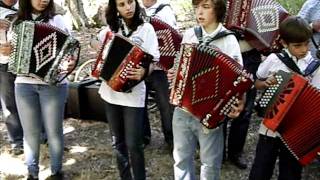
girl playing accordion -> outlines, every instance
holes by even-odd
[[[145,101],[145,93],[146,89],[144,81],[141,79],[146,75],[147,69],[139,65],[127,69],[126,78],[130,80],[142,80],[142,81],[126,92],[120,92],[113,89],[107,81],[103,81],[99,90],[100,97],[105,101],[105,110],[112,136],[112,144],[117,160],[118,168],[121,179],[146,179],[142,136],[143,134],[143,121]],[[141,10],[137,0],[109,0],[108,9],[106,15],[108,26],[100,32],[98,37],[101,43],[107,38],[110,33],[126,37],[130,41],[143,48],[147,53],[152,55],[155,61],[159,58],[158,44],[156,34],[151,24],[144,22],[140,15]],[[117,55],[119,53],[110,52],[118,47],[114,47],[106,54],[107,58],[111,54]],[[109,58],[111,64],[112,64],[112,59],[118,58],[114,56]],[[110,46],[118,46],[115,42]],[[133,176],[131,173],[131,167],[132,168]],[[124,53],[125,51],[119,52]]]
[[[51,170],[52,174],[50,178],[63,179],[62,167],[63,149],[64,151],[63,134],[64,107],[66,100],[68,87],[66,79],[63,81],[55,85],[48,84],[43,80],[26,75],[18,75],[15,81],[15,96],[19,115],[24,133],[24,147],[25,159],[28,170],[28,179],[38,179],[39,170],[40,136],[43,125],[47,134],[49,148],[49,152],[51,160]],[[55,12],[53,0],[24,0],[19,2],[19,6],[18,15],[13,28],[26,21],[46,23],[61,30],[69,34],[70,32],[61,15],[56,15]],[[65,70],[73,69],[75,65],[75,61],[68,61],[65,65]],[[41,41],[43,46],[39,46],[40,50],[45,47],[53,47],[46,43],[45,38]],[[42,53],[49,53],[54,51],[52,49],[47,51],[45,49]],[[50,58],[50,55],[44,54],[40,54]],[[34,39],[41,34],[35,34]],[[22,47],[28,42],[23,42]]]

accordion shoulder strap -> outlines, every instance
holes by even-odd
[[[276,53],[277,57],[290,69],[295,72],[301,75],[304,75],[300,70],[299,68],[293,60],[293,59],[289,57],[289,55],[284,51],[279,52],[281,53]]]
[[[318,60],[313,60],[307,67],[305,70],[304,74],[305,76],[309,76],[310,75],[318,69],[320,65],[320,61]]]
[[[207,45],[213,41],[229,35],[233,35],[236,36],[234,32],[229,30],[224,30],[219,32],[213,37],[208,39],[205,43],[205,45]],[[199,26],[198,26],[194,27],[195,36],[196,35],[200,45],[201,44],[203,43],[203,37],[202,28]]]
[[[170,4],[160,4],[156,9],[152,16],[154,16],[164,8],[164,7],[169,6],[170,8]]]

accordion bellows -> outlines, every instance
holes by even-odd
[[[179,62],[175,63],[174,67],[177,68],[176,73],[171,92],[170,99],[171,103],[182,108],[183,109],[192,114],[207,128],[215,128],[222,122],[226,115],[230,112],[231,106],[236,104],[245,92],[251,88],[253,83],[251,75],[245,72],[240,64],[227,55],[217,49],[208,46],[188,44],[182,44],[180,52]]]
[[[131,80],[127,78],[127,69],[139,65],[145,68],[149,68],[150,63],[152,62],[153,56],[149,54],[144,50],[136,44],[130,41],[129,39],[109,31],[106,36],[92,71],[92,76],[103,80],[115,91],[122,92],[126,92],[130,91],[133,87],[142,81],[143,79],[139,81],[135,80]]]
[[[78,41],[60,29],[49,24],[45,23],[27,21],[23,21],[14,28],[13,38],[12,41],[13,51],[10,56],[9,65],[9,71],[15,74],[34,77],[40,79],[49,84],[56,84],[60,82],[69,75],[72,71],[67,71],[63,64],[68,61],[73,61],[77,64],[79,57],[80,49],[80,45]]]
[[[160,57],[159,63],[161,67],[165,70],[166,70],[170,69],[173,65],[175,57],[176,59],[176,54],[179,52],[182,39],[182,37],[177,30],[176,30],[166,23],[159,19],[152,17],[150,17],[148,21],[152,24],[157,35],[159,45]]]
[[[264,125],[270,129],[279,133],[283,142],[296,159],[303,165],[307,165],[317,156],[317,152],[320,152],[320,115],[319,111],[320,103],[320,91],[308,83],[308,81],[303,77],[297,74],[287,73],[283,71],[279,71],[275,76],[278,83],[265,90],[258,104],[264,113],[264,119],[263,121]]]
[[[260,51],[268,52],[279,51],[281,47],[279,40],[279,33],[278,31],[280,23],[289,16],[288,12],[277,2],[274,0],[227,0],[227,12],[224,24],[228,29],[241,31],[244,35],[244,39],[253,47]]]

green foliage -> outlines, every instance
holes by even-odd
[[[290,14],[295,15],[297,14],[305,1],[306,0],[277,0]]]

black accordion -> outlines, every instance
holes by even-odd
[[[46,23],[24,21],[16,26],[14,30],[12,43],[13,51],[10,56],[8,71],[18,75],[28,76],[37,78],[49,84],[56,84],[60,82],[69,75],[76,66],[79,58],[80,50],[80,45],[78,41],[62,30]],[[70,61],[75,61],[75,65],[73,69],[68,71],[65,66]]]
[[[117,34],[111,32],[107,32],[103,43],[95,64],[92,71],[92,76],[104,80],[114,91],[123,92],[130,92],[132,88],[142,81],[144,78],[140,80],[132,80],[127,78],[127,69],[140,65],[146,69],[148,69],[151,62],[152,62],[153,56],[149,54],[141,47],[127,38]]]

